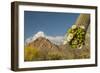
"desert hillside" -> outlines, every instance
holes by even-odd
[[[52,43],[47,39],[43,37],[40,37],[36,39],[36,40],[32,42],[27,44],[26,46],[25,44],[25,53],[24,56],[25,54],[24,58],[25,56],[24,60],[27,61],[33,61],[48,60],[56,60],[71,59],[85,59],[90,58],[90,43],[89,45],[90,41],[89,38],[90,40],[89,33],[90,35],[89,28],[86,34],[85,44],[82,49],[75,49],[71,48],[69,44],[63,45],[57,45]]]
[[[74,28],[72,25],[71,31],[70,33],[66,32],[65,40],[63,40],[64,42],[64,44],[56,44],[54,43],[49,39],[45,37],[44,33],[43,32],[41,37],[40,35],[41,33],[39,33],[36,35],[35,36],[31,42],[29,42],[26,44],[25,44],[24,48],[25,46],[24,51],[24,61],[34,61],[49,60],[61,60],[76,59],[85,59],[90,58],[90,24],[89,26],[90,22],[90,15],[88,14],[80,14],[75,24],[74,23]],[[69,34],[70,36],[70,37],[68,36]],[[39,36],[38,38],[37,36]],[[74,45],[73,43],[74,41]]]

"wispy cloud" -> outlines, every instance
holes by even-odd
[[[35,40],[39,37],[43,37],[49,40],[53,43],[57,45],[58,45],[62,44],[64,40],[64,36],[50,36],[43,33],[45,32],[42,31],[40,31],[36,33],[33,37],[29,37],[29,38],[25,40],[25,44],[29,43]]]
[[[48,39],[53,43],[59,45],[63,43],[64,39],[64,37],[62,36],[46,36],[47,40]]]

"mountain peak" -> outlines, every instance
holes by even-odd
[[[45,40],[43,41],[47,40],[49,40],[44,37],[38,37],[35,41],[34,39],[34,43],[36,41],[40,41]]]
[[[31,37],[25,40],[25,45],[34,41],[39,38],[40,40],[40,37],[47,39],[54,44],[58,45],[61,44],[62,44],[64,37],[62,36],[50,36],[46,35],[43,31],[39,31]]]
[[[49,50],[49,49],[53,50],[55,47],[55,50],[58,50],[58,47],[54,44],[49,41],[49,40],[44,37],[38,37],[37,39],[32,42],[26,45],[29,46],[30,46],[34,48],[34,47],[38,49],[42,49],[42,50],[44,49],[47,50],[45,49]]]
[[[42,37],[46,36],[45,35],[43,31],[40,31],[36,33],[35,36]]]
[[[45,37],[45,35],[43,31],[41,31],[37,32],[33,37],[33,40],[37,39],[39,37]]]

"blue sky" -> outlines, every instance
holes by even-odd
[[[54,12],[43,12],[29,11],[24,11],[24,38],[25,40],[30,37],[37,33],[39,31],[43,31],[46,35],[55,36],[64,36],[66,32],[68,29],[69,28],[74,24],[76,20],[79,15],[79,13],[60,13],[56,12],[58,13]]]

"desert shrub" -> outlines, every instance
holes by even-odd
[[[85,47],[83,51],[82,49],[80,56],[79,54],[79,57],[84,59],[85,58],[90,58],[90,50],[86,48]]]
[[[43,49],[39,49],[39,58],[37,59],[42,60],[47,60],[47,55],[49,51],[49,49],[47,48],[41,48]]]
[[[80,54],[79,58],[83,59],[86,58],[90,58],[89,54],[87,53],[82,53],[84,54]]]
[[[47,57],[48,60],[58,60],[62,59],[62,56],[60,52],[48,52]]]
[[[62,51],[63,55],[63,58],[66,59],[74,59],[75,56],[73,52],[74,49],[66,48],[68,49],[66,49]]]
[[[39,57],[39,53],[37,48],[27,47],[25,47],[24,52],[24,60],[26,61],[30,61],[35,60]]]

